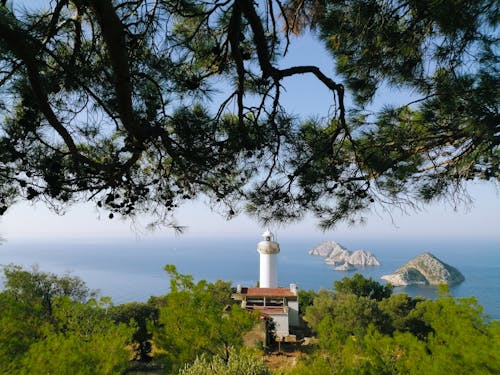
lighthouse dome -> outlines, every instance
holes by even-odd
[[[280,251],[278,243],[273,241],[273,236],[269,229],[263,233],[264,240],[258,243],[257,245],[257,249],[259,253],[264,254],[276,254]]]

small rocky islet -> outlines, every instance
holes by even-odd
[[[427,252],[423,252],[399,268],[392,274],[382,276],[381,278],[395,286],[422,285],[435,285],[444,284],[451,285],[463,282],[465,279],[459,270],[443,262],[432,254]]]
[[[309,254],[324,257],[325,263],[335,267],[334,269],[340,271],[350,271],[355,270],[357,266],[363,267],[368,266],[380,266],[380,263],[377,259],[371,252],[364,250],[351,251],[339,244],[333,241],[326,241],[309,250]]]
[[[435,285],[444,284],[451,285],[463,282],[465,278],[459,270],[443,262],[432,254],[428,252],[424,252],[409,261],[391,274],[382,276],[381,278],[394,286],[425,285]],[[326,241],[309,250],[309,254],[323,257],[325,263],[334,267],[334,270],[341,271],[351,271],[356,270],[356,266],[362,267],[369,266],[380,266],[380,262],[371,252],[364,250],[351,251],[339,244],[333,241]]]

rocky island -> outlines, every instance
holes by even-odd
[[[372,253],[364,250],[357,250],[352,252],[334,241],[327,241],[320,244],[313,249],[309,250],[309,254],[321,256],[325,258],[324,261],[329,265],[336,266],[334,270],[345,271],[356,270],[355,266],[378,266],[381,264]]]
[[[421,254],[414,258],[398,269],[392,274],[380,277],[395,286],[420,285],[456,284],[465,280],[464,276],[455,268],[443,262],[430,253],[426,252]]]
[[[356,270],[356,267],[352,264],[348,262],[346,262],[334,268],[335,270],[340,271],[351,271]]]

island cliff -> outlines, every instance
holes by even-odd
[[[392,274],[380,277],[395,286],[420,285],[456,284],[465,280],[464,276],[455,268],[443,262],[431,254],[426,252],[421,254],[414,258],[398,269]]]
[[[331,241],[327,241],[320,244],[313,249],[309,250],[309,254],[321,256],[325,258],[324,260],[328,265],[337,266],[334,270],[345,271],[355,270],[355,266],[378,266],[381,264],[372,253],[364,250],[357,250],[353,252],[350,251],[336,242]]]

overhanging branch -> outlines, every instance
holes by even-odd
[[[132,85],[130,75],[129,57],[128,57],[124,26],[118,16],[110,0],[91,0],[90,4],[95,13],[100,26],[103,38],[106,43],[114,78],[114,82],[117,105],[121,120],[123,125],[135,139],[138,145],[150,135],[148,129],[138,124],[133,112],[132,97]]]

